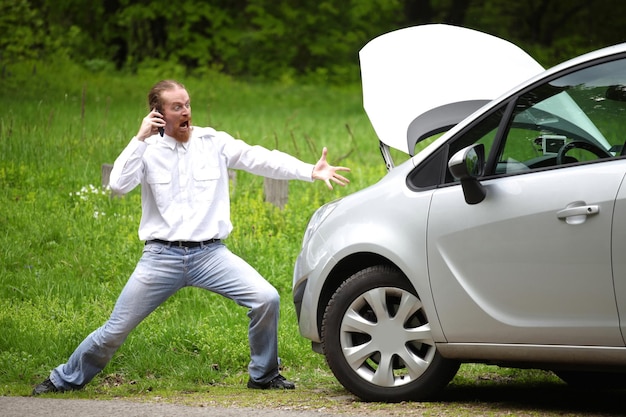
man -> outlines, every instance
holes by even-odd
[[[190,98],[184,86],[176,81],[164,80],[153,86],[148,96],[150,112],[143,120],[137,134],[117,158],[110,176],[110,186],[113,192],[124,195],[141,183],[142,203],[142,216],[139,227],[139,237],[146,242],[142,257],[121,293],[107,322],[88,336],[76,349],[67,362],[52,370],[49,378],[35,387],[33,394],[80,389],[102,370],[133,329],[169,297],[183,287],[194,286],[221,294],[248,308],[250,355],[248,388],[256,389],[294,389],[295,385],[280,375],[277,348],[277,333],[279,310],[279,296],[277,290],[249,265],[226,248],[222,241],[231,232],[228,168],[240,169],[256,174],[279,179],[322,180],[332,190],[331,181],[343,186],[350,182],[337,172],[350,169],[328,165],[326,160],[327,150],[323,149],[321,159],[313,166],[284,153],[246,144],[223,132],[192,126]]]

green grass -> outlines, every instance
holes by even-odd
[[[145,96],[150,86],[161,77],[174,77],[178,74],[89,74],[67,64],[54,63],[33,73],[31,65],[13,69],[12,79],[5,79],[8,91],[0,97],[0,135],[2,147],[0,161],[0,395],[26,395],[59,364],[64,362],[83,338],[106,320],[116,299],[141,254],[142,244],[136,236],[140,210],[139,189],[122,198],[112,198],[100,188],[102,163],[111,163],[135,133],[146,112]],[[386,173],[376,137],[362,108],[360,86],[330,87],[287,84],[267,85],[244,84],[221,76],[209,75],[201,79],[178,77],[190,89],[195,126],[211,125],[253,143],[281,149],[313,163],[320,155],[322,146],[328,146],[330,162],[352,167],[350,187],[328,191],[323,183],[290,182],[288,206],[281,210],[263,201],[263,179],[239,172],[231,190],[234,231],[225,243],[277,287],[282,297],[279,345],[285,375],[298,383],[297,393],[262,394],[246,390],[248,355],[246,310],[228,300],[198,289],[184,289],[171,298],[135,330],[102,373],[82,391],[63,395],[72,398],[168,398],[176,402],[204,403],[209,391],[212,404],[256,407],[289,403],[291,407],[326,407],[330,398],[340,398],[346,409],[359,413],[359,409],[330,373],[322,356],[312,353],[309,342],[299,336],[291,292],[292,268],[308,218],[318,206],[374,183]],[[479,365],[464,365],[451,387],[510,383],[557,383],[553,375],[536,371],[501,370]]]
[[[51,63],[47,68],[13,68],[12,77],[5,80],[9,91],[1,97],[0,134],[3,151],[0,157],[0,345],[0,395],[25,395],[54,367],[65,361],[82,339],[106,320],[116,299],[141,254],[142,244],[136,236],[141,202],[138,189],[123,198],[111,198],[101,187],[101,164],[112,162],[137,130],[147,110],[144,98],[150,86],[163,75],[90,74],[64,63]],[[313,163],[320,157],[322,146],[328,146],[330,162],[352,167],[351,186],[328,191],[323,183],[290,182],[288,206],[281,210],[263,201],[263,179],[239,171],[232,190],[232,214],[235,230],[225,243],[261,272],[281,293],[280,354],[289,378],[316,379],[319,371],[329,378],[322,356],[312,353],[309,343],[299,336],[291,294],[292,269],[308,218],[318,206],[369,185],[386,173],[378,152],[376,138],[363,111],[359,85],[338,88],[292,85],[247,85],[218,75],[201,78],[179,78],[191,92],[194,124],[222,129],[251,143],[280,149]],[[198,289],[185,289],[169,300],[134,331],[101,375],[92,383],[94,389],[110,386],[112,380],[154,389],[197,390],[212,384],[239,384],[247,378],[248,351],[246,310],[219,296]]]

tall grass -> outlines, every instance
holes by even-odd
[[[384,175],[384,166],[378,152],[376,138],[363,111],[359,86],[336,87],[244,84],[214,74],[190,79],[172,74],[91,74],[64,63],[51,63],[46,67],[26,65],[12,68],[10,77],[3,79],[6,90],[0,100],[0,134],[2,149],[0,168],[0,395],[29,393],[33,385],[46,377],[52,368],[64,362],[83,338],[106,320],[117,297],[140,256],[142,243],[136,238],[141,205],[138,189],[123,198],[112,198],[101,187],[101,164],[112,162],[137,130],[147,110],[144,98],[150,86],[161,78],[175,77],[186,84],[192,98],[194,124],[225,130],[252,143],[284,150],[312,163],[318,159],[323,146],[328,146],[330,162],[352,167],[351,186],[328,191],[323,183],[290,183],[288,205],[281,210],[264,202],[261,178],[239,172],[232,188],[232,214],[235,230],[225,243],[245,259],[278,288],[282,298],[279,346],[286,375],[297,380],[325,369],[322,356],[312,353],[309,344],[299,336],[291,295],[292,268],[308,218],[319,205],[369,185]],[[97,390],[116,384],[133,382],[137,387],[172,387],[194,390],[203,384],[245,382],[248,354],[246,311],[228,300],[202,290],[186,289],[175,295],[140,325],[89,388]]]
[[[0,98],[0,305],[0,395],[26,395],[59,364],[64,362],[83,338],[107,319],[116,299],[141,254],[142,244],[136,234],[141,211],[139,189],[122,198],[112,198],[101,186],[101,164],[112,162],[136,132],[147,110],[144,97],[152,84],[162,78],[176,78],[185,83],[192,96],[194,124],[225,130],[252,143],[283,150],[312,163],[318,159],[323,146],[328,146],[330,162],[352,167],[350,186],[329,191],[322,183],[290,182],[288,203],[282,210],[264,202],[262,178],[239,172],[231,188],[234,231],[225,243],[252,265],[278,289],[282,297],[279,348],[285,375],[302,386],[328,386],[341,389],[324,363],[323,357],[312,352],[309,343],[299,336],[291,292],[292,269],[308,218],[318,206],[376,182],[385,174],[376,139],[362,107],[359,85],[332,87],[285,84],[266,85],[246,84],[213,74],[184,78],[174,69],[170,72],[145,71],[136,75],[89,73],[71,65],[53,62],[44,67],[27,63],[9,69]],[[210,292],[189,288],[178,292],[134,330],[103,372],[80,395],[106,394],[121,395],[150,391],[205,392],[208,385],[243,387],[247,378],[248,351],[246,310]],[[477,374],[486,373],[484,366],[466,365],[455,380],[457,384],[483,384]],[[496,374],[493,380],[512,375],[518,380],[555,381],[552,375],[512,370]]]

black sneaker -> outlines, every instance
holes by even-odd
[[[251,379],[250,378],[246,386],[251,389],[260,389],[264,390],[269,389],[295,389],[295,384],[279,374],[279,375],[274,378],[270,381],[266,383],[262,383],[256,382]]]
[[[49,378],[44,381],[35,387],[32,393],[32,395],[37,395],[54,392],[58,392],[62,391],[58,389],[52,382]]]

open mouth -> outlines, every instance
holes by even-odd
[[[188,128],[189,126],[189,122],[188,120],[183,122],[178,126],[181,128]]]

